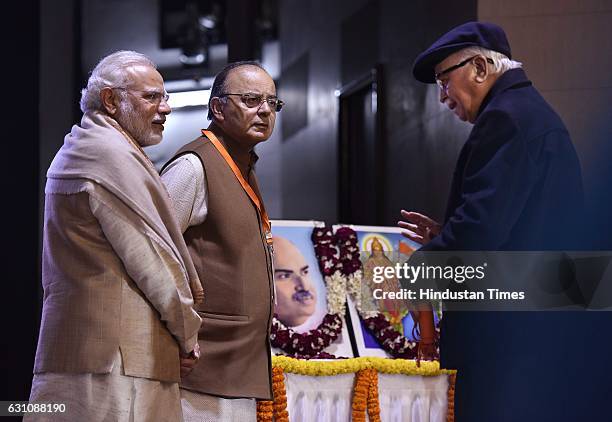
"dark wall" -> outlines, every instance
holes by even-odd
[[[2,250],[2,296],[1,316],[2,326],[0,368],[1,378],[0,401],[27,400],[29,394],[38,320],[37,292],[38,288],[37,269],[37,226],[38,132],[37,109],[39,94],[38,72],[39,52],[38,1],[23,1],[11,5],[4,15],[5,19],[0,29],[0,36],[3,41],[2,77],[5,106],[2,113],[3,157],[1,182],[3,195],[2,224],[3,245]]]
[[[5,83],[5,98],[10,99],[10,107],[3,113],[4,155],[2,190],[10,206],[3,207],[4,237],[3,260],[2,353],[0,365],[3,376],[0,400],[28,400],[40,321],[42,294],[40,279],[40,260],[42,224],[42,213],[45,173],[53,157],[59,148],[77,113],[78,83],[77,70],[79,57],[76,48],[79,34],[78,3],[73,0],[60,0],[55,2],[24,1],[11,6],[10,18],[2,26],[2,39],[6,41],[2,70]]]
[[[478,19],[499,24],[504,28],[513,51],[513,58],[522,62],[529,79],[560,116],[567,127],[577,151],[581,163],[585,196],[586,214],[585,247],[589,249],[610,249],[612,241],[612,221],[609,217],[612,212],[612,201],[609,187],[612,182],[609,163],[612,146],[609,139],[612,132],[612,74],[609,70],[612,66],[612,55],[609,48],[602,48],[602,40],[612,39],[612,1],[559,0],[554,2],[519,0],[508,2],[496,0],[478,0]]]
[[[450,27],[468,20],[476,20],[476,0],[467,0],[445,3],[443,9],[437,4],[425,1],[408,2],[396,0],[342,1],[333,2],[315,1],[304,2],[290,1],[280,3],[281,69],[292,69],[301,56],[308,55],[307,124],[298,131],[289,131],[282,144],[281,169],[284,219],[319,219],[337,223],[337,147],[338,99],[333,92],[365,75],[378,64],[382,65],[384,139],[386,154],[383,210],[381,224],[395,225],[401,208],[415,209],[442,219],[452,173],[459,150],[469,131],[469,126],[460,122],[439,103],[436,87],[423,85],[413,79],[411,69],[415,56]],[[294,95],[293,91],[285,91],[281,75],[280,94]],[[292,119],[289,103],[282,119]]]

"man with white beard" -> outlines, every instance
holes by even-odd
[[[106,57],[95,67],[82,94],[81,109],[84,114],[80,124],[73,126],[47,172],[42,260],[43,308],[30,402],[64,404],[64,412],[30,414],[23,420],[112,421],[182,421],[178,381],[189,372],[199,357],[197,335],[201,320],[193,309],[194,299],[198,302],[203,298],[202,288],[172,210],[167,193],[156,170],[141,148],[161,142],[165,118],[170,112],[162,77],[148,58],[136,52],[120,51]]]

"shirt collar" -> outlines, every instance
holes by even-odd
[[[478,112],[478,116],[481,114],[494,97],[509,89],[532,85],[531,81],[527,77],[525,71],[520,68],[515,69],[510,69],[502,74],[493,85],[483,100]]]
[[[238,167],[245,178],[246,178],[255,165],[259,158],[253,149],[249,150],[236,142],[232,138],[226,137],[222,129],[213,122],[208,128],[208,130],[212,131],[223,145]]]

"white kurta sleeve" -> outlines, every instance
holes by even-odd
[[[151,230],[144,232],[136,227],[127,217],[101,200],[94,192],[90,192],[89,202],[92,213],[98,221],[105,236],[124,265],[127,273],[152,305],[159,312],[160,317],[176,340],[183,352],[188,353],[192,351],[196,342],[201,320],[193,308],[193,300],[189,294],[188,281],[188,276],[181,265],[163,246],[163,241]],[[178,288],[183,285],[188,288]]]
[[[161,175],[163,181],[167,189],[174,207],[180,227],[183,233],[191,226],[199,225],[206,219],[207,213],[207,201],[208,197],[207,190],[207,185],[204,170],[200,160],[194,153],[189,153],[181,156],[169,164],[164,170]]]

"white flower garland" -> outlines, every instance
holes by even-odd
[[[325,280],[327,288],[327,305],[328,313],[333,314],[337,314],[344,318],[345,314],[345,307],[347,287],[347,281],[340,271],[336,271],[330,276],[326,276]]]

